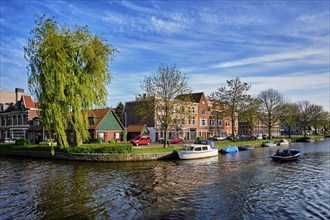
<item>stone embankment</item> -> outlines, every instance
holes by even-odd
[[[89,154],[71,153],[55,152],[55,155],[52,156],[50,152],[32,151],[11,151],[6,153],[6,155],[14,156],[29,157],[43,158],[50,159],[67,160],[76,161],[84,161],[107,162],[120,162],[127,161],[125,162],[134,161],[141,161],[158,160],[175,159],[179,159],[176,151],[171,152],[153,153],[129,154]]]

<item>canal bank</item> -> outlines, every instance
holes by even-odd
[[[104,162],[120,162],[143,161],[158,160],[179,159],[178,155],[176,151],[170,152],[149,153],[131,154],[108,154],[104,153],[100,154],[92,153],[94,154],[78,153],[74,153],[56,152],[52,156],[50,152],[40,151],[8,151],[3,155],[22,157],[29,157],[49,159],[65,160],[76,161],[81,161]]]

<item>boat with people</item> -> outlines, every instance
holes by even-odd
[[[242,145],[244,146],[240,146],[238,147],[239,151],[245,151],[249,150],[254,149],[254,146],[250,145]]]
[[[177,151],[178,154],[180,159],[197,159],[210,157],[217,156],[218,154],[218,149],[216,148],[211,148],[211,146],[206,144],[193,144],[185,146],[182,149],[178,150]]]
[[[289,141],[285,139],[281,139],[275,142],[278,146],[288,146],[289,145]]]
[[[229,147],[225,147],[220,150],[221,153],[233,153],[238,152],[238,147],[236,146],[227,146]]]
[[[268,141],[264,142],[262,142],[261,147],[273,147],[278,145],[274,142]]]
[[[270,157],[275,161],[282,161],[280,162],[292,161],[297,160],[301,155],[301,154],[300,150],[296,149],[285,149],[282,151],[281,151],[278,149],[275,154]]]

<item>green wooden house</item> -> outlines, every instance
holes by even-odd
[[[122,133],[124,129],[124,127],[115,113],[111,108],[105,108],[103,109],[96,109],[88,111],[89,130],[90,136],[90,140],[93,141],[99,138],[106,142],[110,140],[121,141],[122,139]]]

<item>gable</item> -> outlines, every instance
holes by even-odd
[[[97,127],[96,129],[107,130],[123,130],[123,128],[117,119],[112,111],[107,114]]]

